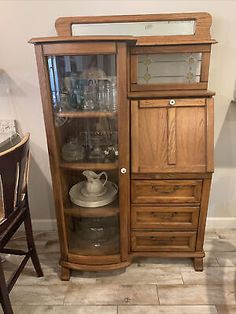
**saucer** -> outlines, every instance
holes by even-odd
[[[105,193],[101,195],[97,195],[91,194],[87,196],[82,193],[82,189],[84,188],[84,181],[83,181],[76,184],[70,189],[69,194],[71,201],[75,204],[84,207],[99,207],[104,206],[110,203],[115,199],[117,195],[118,189],[117,185],[113,182],[107,181],[105,185],[106,189]]]

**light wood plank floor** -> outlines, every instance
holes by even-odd
[[[156,258],[138,259],[124,271],[117,271],[102,273],[73,272],[69,282],[61,282],[58,276],[59,247],[56,232],[35,232],[35,238],[40,260],[45,274],[43,278],[36,278],[30,261],[11,293],[11,300],[16,314],[65,314],[160,314],[227,314],[236,313],[236,300],[235,296],[236,286],[236,229],[234,230],[219,230],[207,232],[205,243],[206,256],[204,272],[194,272],[190,259],[162,259]],[[6,255],[4,265],[6,277],[10,276],[11,271],[18,262],[18,258]],[[11,244],[16,248],[24,248],[24,237],[19,233]]]

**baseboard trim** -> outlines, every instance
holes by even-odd
[[[46,231],[57,230],[57,226],[56,219],[32,219],[32,225],[33,231]]]
[[[208,217],[207,220],[206,229],[236,229],[236,217]]]
[[[228,229],[226,228],[232,229],[236,229],[236,217],[208,217],[207,220],[206,229]],[[56,219],[34,219],[36,220],[32,220],[32,224],[34,232],[35,231],[44,231],[57,230],[57,228]]]

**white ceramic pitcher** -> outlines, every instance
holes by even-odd
[[[105,172],[104,171],[98,174],[90,170],[85,170],[84,172],[83,170],[83,175],[87,178],[87,182],[85,184],[85,191],[90,195],[101,195],[105,193],[106,192],[106,188],[105,185],[107,181],[107,173]],[[105,178],[104,182],[101,181],[102,174],[103,176],[104,174]]]

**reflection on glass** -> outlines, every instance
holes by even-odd
[[[117,111],[117,95],[116,72],[116,62],[115,55],[101,55],[91,56],[87,55],[85,56],[52,56],[48,57],[48,62],[49,74],[52,98],[55,110],[56,112],[75,111]]]
[[[130,36],[159,36],[182,35],[193,35],[195,32],[195,20],[186,20],[184,21],[163,21],[141,22],[131,22],[109,23],[101,23],[79,24],[72,24],[72,36],[90,36],[97,35]]]
[[[61,155],[63,160],[67,162],[88,162],[92,163],[101,162],[107,163],[114,162],[117,160],[119,154],[118,149],[117,122],[116,117],[109,118],[85,119],[82,121],[78,120],[71,122],[71,120],[67,121],[60,130],[63,134],[63,139],[61,147]]]
[[[117,168],[119,155],[118,148],[118,132],[117,113],[118,107],[117,94],[116,61],[115,55],[85,55],[81,56],[48,56],[48,67],[54,116],[56,129],[58,150],[61,156],[62,173],[64,185],[64,207],[67,214],[67,235],[69,251],[81,255],[106,255],[119,254],[119,173]]]
[[[200,82],[201,61],[202,57],[202,53],[169,53],[165,54],[158,54],[138,55],[138,84],[150,84],[173,83],[195,83]]]
[[[69,186],[72,186],[69,190],[69,202],[67,207],[72,209],[76,215],[72,215],[68,220],[68,244],[70,252],[79,252],[80,255],[108,255],[119,254],[119,206],[118,183],[118,174],[117,170],[101,171],[82,170],[79,173],[73,174],[73,178],[69,174]]]
[[[80,143],[78,138],[76,137],[69,137],[62,147],[62,156],[63,160],[70,162],[75,162],[84,160],[85,156],[85,147]]]
[[[86,218],[79,218],[71,217],[70,224],[70,235],[69,248],[71,251],[75,250],[80,252],[81,255],[108,255],[119,254],[119,222],[118,215],[110,217]]]

